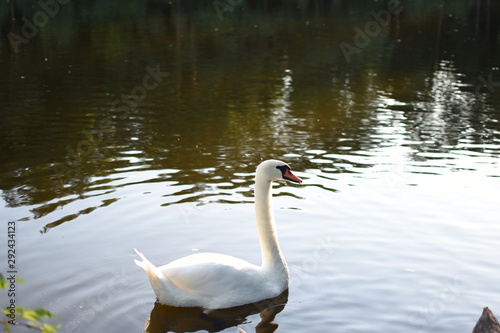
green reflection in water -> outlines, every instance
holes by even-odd
[[[363,30],[374,14],[387,9],[384,2],[355,1],[274,4],[256,1],[244,1],[232,10],[220,14],[211,3],[150,1],[125,5],[117,1],[99,2],[91,1],[84,4],[69,1],[15,54],[7,37],[0,44],[3,73],[0,90],[1,116],[1,186],[7,207],[39,205],[30,212],[34,218],[46,215],[75,200],[114,191],[118,187],[136,183],[174,181],[178,186],[196,184],[173,193],[193,193],[193,197],[179,200],[195,201],[207,195],[208,184],[229,184],[235,189],[251,185],[254,166],[262,159],[284,156],[299,169],[318,169],[328,173],[359,172],[387,162],[372,156],[374,151],[391,156],[390,147],[407,147],[404,159],[424,161],[432,154],[467,149],[497,157],[499,152],[498,56],[492,50],[498,47],[498,22],[492,19],[500,11],[497,3],[477,5],[474,1],[437,2],[413,1],[404,3],[402,12],[393,18],[348,62],[339,46],[342,42],[355,44],[356,27]],[[3,35],[13,32],[22,35],[22,17],[33,18],[40,9],[29,2],[16,1],[2,8]],[[51,227],[119,199],[113,198],[52,223]],[[134,172],[144,172],[155,171],[140,180],[127,179]],[[126,177],[122,185],[116,185],[115,173]],[[235,182],[233,174],[236,170],[246,174]],[[156,81],[153,72],[164,73]]]

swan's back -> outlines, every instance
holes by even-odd
[[[230,291],[238,286],[244,286],[255,285],[255,278],[262,278],[262,267],[251,264],[244,260],[228,255],[212,253],[198,253],[174,261],[159,268],[162,273],[174,284],[184,289],[194,291],[202,289],[202,293],[208,293],[215,294],[218,292]],[[239,278],[239,282],[234,280]]]

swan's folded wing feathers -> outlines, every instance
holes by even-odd
[[[174,284],[181,289],[206,295],[213,294],[218,294],[222,292],[233,291],[240,286],[248,286],[257,282],[256,273],[260,273],[260,267],[234,257],[220,254],[206,253],[201,253],[182,258],[160,268],[163,274]],[[257,288],[261,281],[254,284]]]

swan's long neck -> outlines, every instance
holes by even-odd
[[[258,234],[262,253],[262,264],[264,269],[269,269],[287,273],[286,262],[280,250],[275,227],[271,201],[272,195],[271,191],[272,187],[272,182],[266,179],[262,179],[257,174],[255,185],[255,205]]]

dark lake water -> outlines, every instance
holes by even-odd
[[[143,332],[190,331],[301,332],[470,332],[485,305],[500,315],[500,195],[500,4],[496,1],[296,1],[286,2],[225,0],[203,3],[194,1],[86,2],[71,1],[45,8],[27,1],[4,3],[0,10],[2,25],[0,95],[0,175],[2,230],[0,256],[0,272],[7,273],[7,224],[15,222],[16,274],[26,282],[17,284],[17,305],[46,308],[58,316],[49,322],[62,325],[61,332]],[[258,162],[271,158],[284,159],[304,181],[301,185],[276,183],[273,201],[281,247],[291,271],[289,298],[259,315],[264,305],[222,314],[220,321],[203,320],[196,311],[155,306],[155,297],[145,273],[133,263],[136,247],[158,266],[194,252],[210,251],[233,255],[260,264],[260,253],[253,212],[253,176]]]

